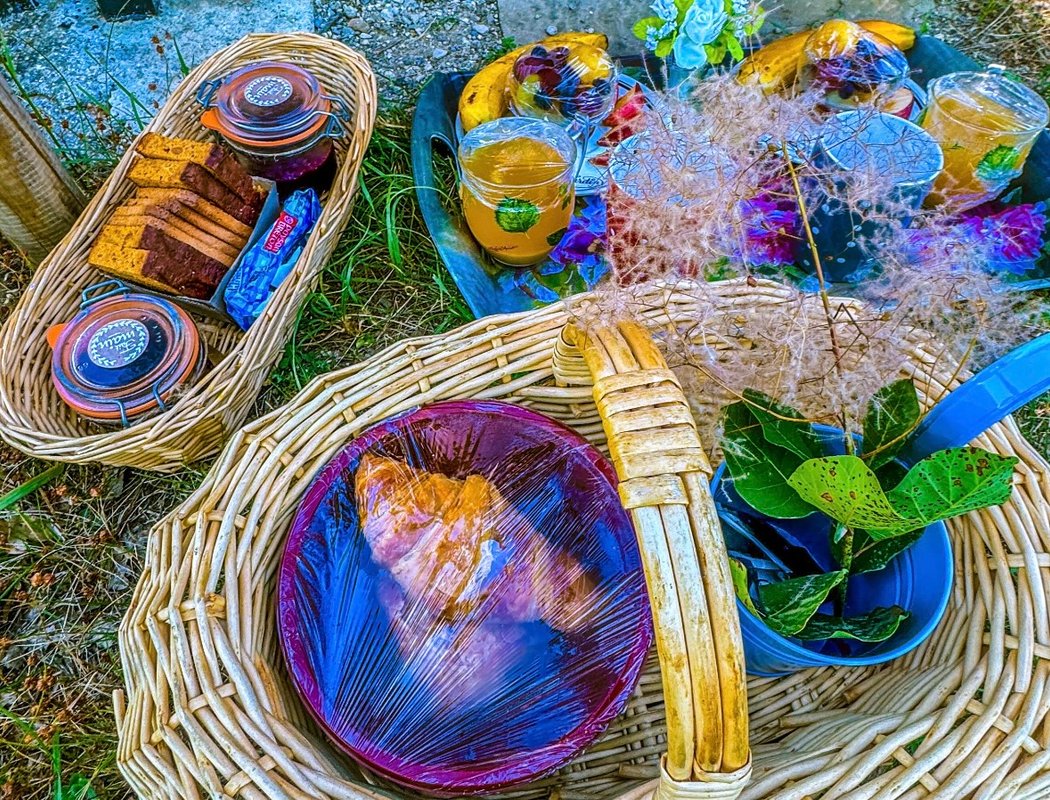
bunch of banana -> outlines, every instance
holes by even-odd
[[[807,30],[780,38],[755,51],[741,63],[737,79],[742,83],[761,87],[767,93],[777,91],[792,85],[797,77],[800,60],[812,31]],[[909,49],[914,45],[916,33],[913,28],[883,20],[865,20],[856,22],[862,28],[887,40],[901,50]]]
[[[605,34],[578,32],[569,32],[548,37],[538,42],[516,48],[481,69],[468,81],[459,99],[459,114],[464,130],[468,131],[480,124],[504,116],[507,111],[507,82],[515,61],[539,43],[547,48],[561,46],[569,47],[580,46],[605,50],[609,44]]]

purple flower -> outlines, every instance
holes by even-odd
[[[601,263],[606,246],[606,236],[607,224],[605,203],[601,199],[586,203],[578,215],[573,216],[565,233],[550,255],[551,260],[562,265],[574,264],[583,267],[596,267]]]
[[[1009,206],[992,202],[981,205],[962,214],[958,225],[961,234],[984,244],[988,249],[989,266],[998,270],[1004,270],[1020,275],[1034,267],[1043,247],[1047,224],[1046,206],[1044,202]]]
[[[801,220],[796,203],[789,197],[780,197],[772,192],[764,192],[738,203],[738,209],[744,228],[744,241],[741,254],[749,262],[756,265],[786,265],[795,261],[797,244],[801,237]]]

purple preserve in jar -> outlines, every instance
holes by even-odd
[[[222,78],[207,81],[201,85],[197,97],[205,109],[200,120],[205,127],[218,132],[250,174],[275,181],[283,196],[299,188],[311,187],[320,192],[329,186],[335,174],[336,160],[334,139],[344,135],[349,110],[342,100],[325,94],[315,76],[300,66],[284,62],[264,61],[247,65]]]

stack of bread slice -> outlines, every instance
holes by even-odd
[[[138,187],[134,196],[117,208],[98,235],[89,256],[89,264],[104,272],[154,290],[201,299],[211,299],[223,277],[243,250],[259,216],[266,194],[228,151],[216,144],[167,137],[148,132],[135,148],[140,157],[130,168],[129,177]]]

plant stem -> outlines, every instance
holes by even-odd
[[[806,239],[815,269],[819,288],[819,294],[828,326],[830,343],[834,360],[835,371],[841,381],[844,379],[841,348],[838,339],[835,315],[832,308],[819,251],[809,220],[807,207],[795,166],[791,159],[786,143],[782,143],[781,148],[788,170],[798,205]],[[853,529],[847,526],[843,538],[841,566],[847,573],[837,589],[844,615],[849,577],[853,559],[854,535]],[[838,411],[841,422],[845,452],[849,455],[855,454],[855,442],[850,429],[848,409],[844,406]]]
[[[844,377],[842,363],[842,350],[838,340],[835,315],[832,309],[818,247],[814,237],[808,216],[808,211],[795,166],[790,157],[786,143],[781,143],[782,151],[791,179],[804,229],[806,239],[815,268],[819,287],[819,294],[829,329],[829,337],[836,371],[841,381]],[[840,409],[839,414],[844,434],[844,442],[846,453],[852,455],[855,451],[854,441],[850,431],[848,410],[844,407]]]

